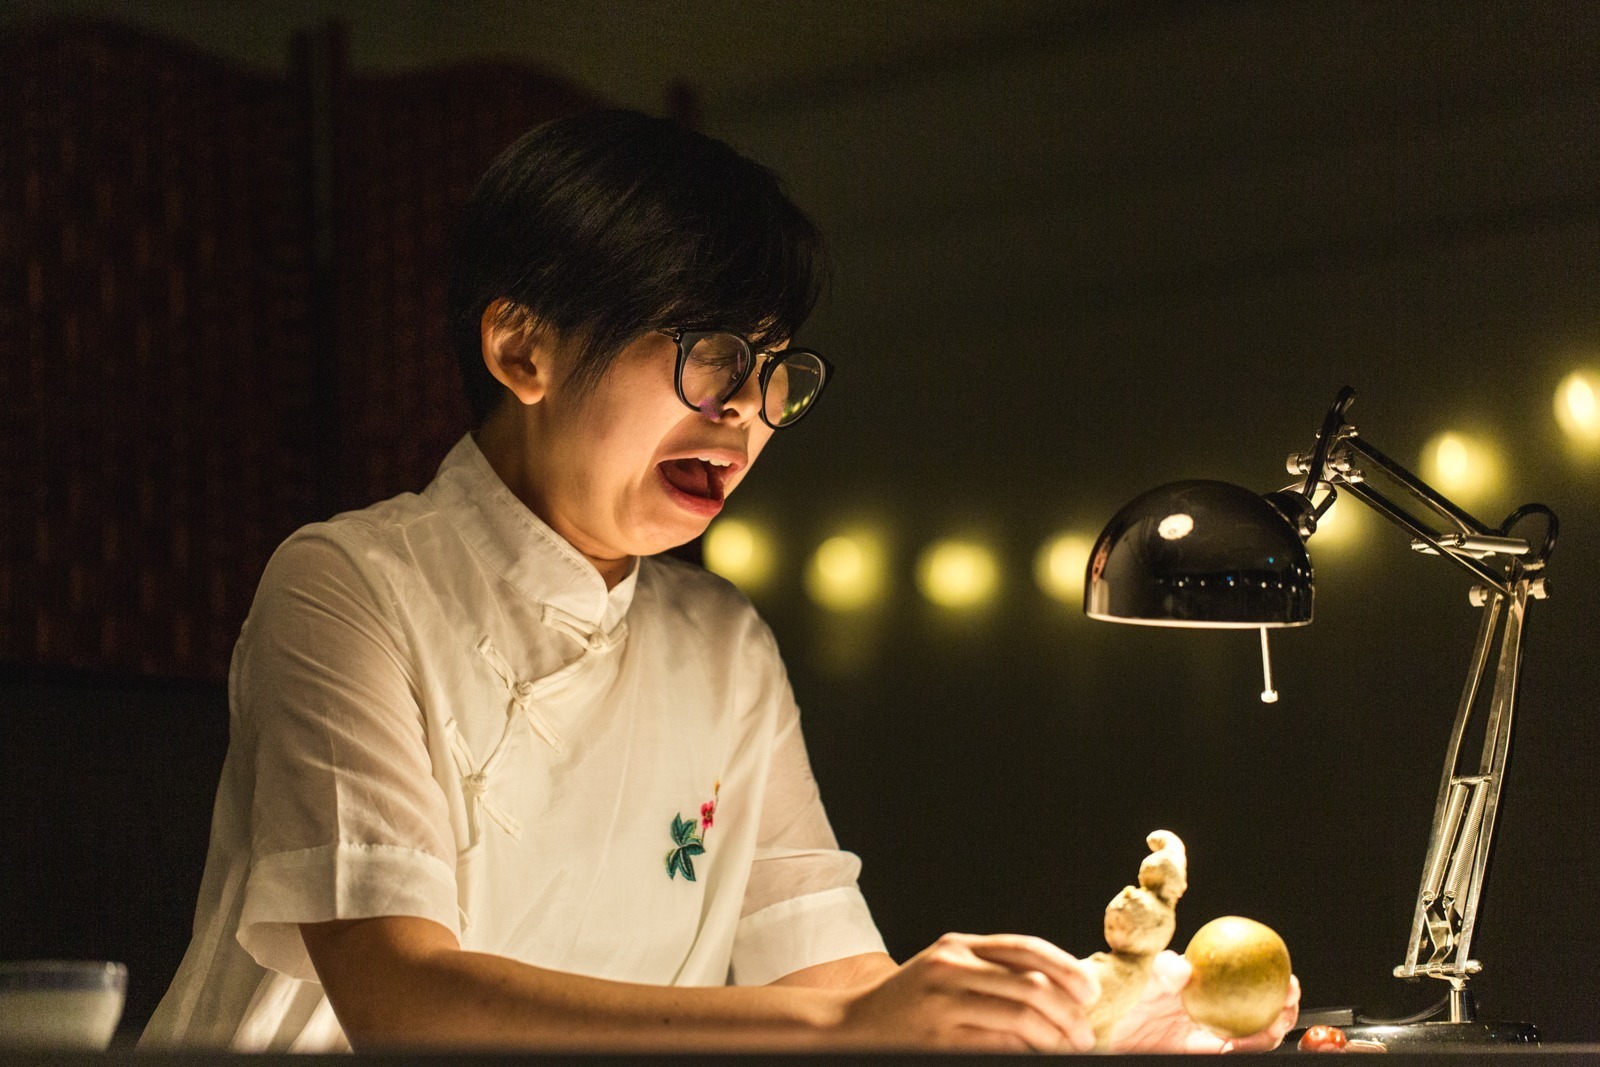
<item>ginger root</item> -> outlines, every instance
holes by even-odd
[[[1111,951],[1094,953],[1085,962],[1099,979],[1099,998],[1088,1008],[1087,1017],[1096,1033],[1096,1050],[1108,1050],[1112,1029],[1144,991],[1156,955],[1168,946],[1175,931],[1175,905],[1187,889],[1187,863],[1184,843],[1170,831],[1156,830],[1145,839],[1152,853],[1141,861],[1138,877],[1139,886],[1126,886],[1105,908],[1104,934]]]

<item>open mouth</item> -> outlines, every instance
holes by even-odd
[[[721,503],[725,497],[723,480],[731,468],[726,464],[720,464],[704,459],[691,457],[665,461],[657,465],[662,475],[669,485],[686,495],[704,500]]]
[[[728,479],[743,465],[732,458],[713,458],[709,456],[681,456],[676,459],[665,459],[655,466],[669,495],[683,509],[706,518],[712,517],[722,510],[722,503],[728,494]]]

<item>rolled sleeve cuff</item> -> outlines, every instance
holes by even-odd
[[[341,919],[405,916],[431,919],[459,935],[459,912],[454,868],[429,853],[396,846],[362,845],[346,843],[266,856],[255,862],[247,880],[237,937],[240,944],[262,967],[307,981],[318,981],[297,925]]]
[[[862,954],[886,951],[884,942],[873,921],[866,902],[856,887],[847,885],[797,897],[771,905],[743,918],[737,928],[731,966],[733,982],[738,985],[763,985],[804,968]]]

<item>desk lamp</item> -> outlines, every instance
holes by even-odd
[[[1520,669],[1523,624],[1528,602],[1548,595],[1544,572],[1558,529],[1556,515],[1542,504],[1524,504],[1494,528],[1481,523],[1366,441],[1344,419],[1355,392],[1346,386],[1332,404],[1311,452],[1290,455],[1287,469],[1304,480],[1265,496],[1220,481],[1184,481],[1161,486],[1133,500],[1110,520],[1091,552],[1085,587],[1085,612],[1094,619],[1150,625],[1260,630],[1265,684],[1262,701],[1275,701],[1267,647],[1267,629],[1306,625],[1313,616],[1313,572],[1305,544],[1340,490],[1348,491],[1406,532],[1417,552],[1444,558],[1471,575],[1470,603],[1483,609],[1480,626],[1448,747],[1405,960],[1393,973],[1402,979],[1435,978],[1449,983],[1447,1020],[1362,1025],[1354,1016],[1327,1020],[1345,1023],[1349,1036],[1379,1040],[1396,1049],[1487,1042],[1537,1043],[1534,1026],[1477,1021],[1468,979],[1482,970],[1470,952],[1509,752]],[[1474,764],[1462,748],[1493,649],[1498,650],[1488,699],[1482,753]],[[1535,543],[1513,532],[1534,514],[1543,518],[1543,538]]]

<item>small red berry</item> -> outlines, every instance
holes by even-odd
[[[1326,1025],[1315,1025],[1308,1028],[1298,1042],[1298,1048],[1303,1051],[1324,1052],[1341,1052],[1345,1050],[1347,1039],[1343,1031],[1337,1027]]]

